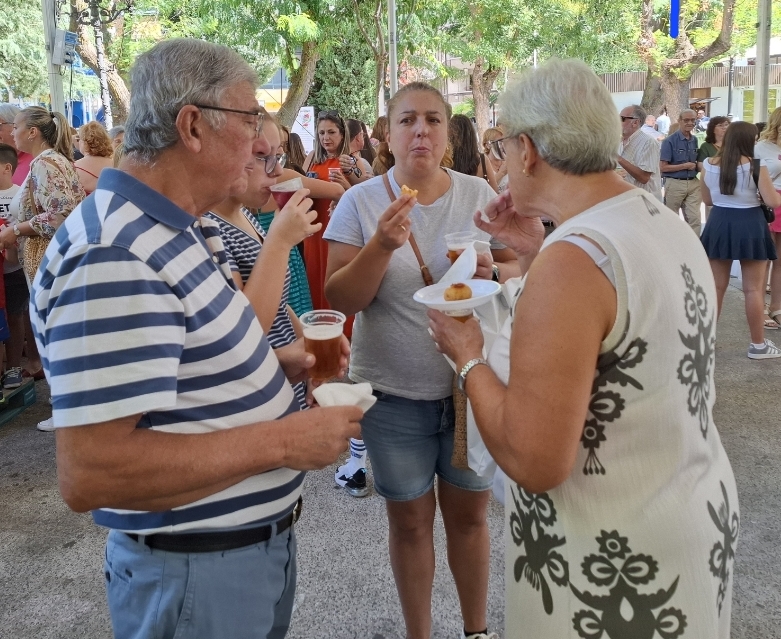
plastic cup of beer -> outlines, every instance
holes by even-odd
[[[314,365],[309,371],[310,377],[316,380],[326,380],[338,376],[340,369],[340,362],[342,351],[341,345],[344,325],[346,319],[345,315],[339,312],[330,310],[316,310],[302,314],[299,319],[302,325],[306,352],[313,354],[317,360]]]
[[[447,255],[452,265],[455,262],[460,254],[477,239],[472,232],[458,232],[445,235],[447,249]]]
[[[295,192],[303,188],[303,184],[300,178],[295,178],[274,185],[270,187],[271,194],[281,210],[285,206]]]

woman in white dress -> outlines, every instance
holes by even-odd
[[[435,311],[428,312],[438,348],[456,362],[485,444],[507,476],[506,637],[645,639],[689,637],[729,638],[733,567],[739,527],[738,500],[732,470],[713,422],[716,294],[708,261],[698,241],[679,218],[648,194],[625,183],[613,171],[620,135],[618,114],[603,83],[583,62],[553,60],[526,75],[505,93],[500,104],[505,140],[493,143],[507,159],[510,189],[474,218],[477,225],[514,250],[522,263],[533,259],[510,317],[482,366],[483,339],[477,321],[458,322]],[[552,219],[558,228],[544,241],[540,216]]]

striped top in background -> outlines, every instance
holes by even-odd
[[[227,260],[231,270],[240,274],[243,283],[246,284],[259,255],[267,234],[248,210],[243,209],[243,213],[258,235],[253,236],[213,212],[208,212],[204,217],[210,218],[219,224],[219,229]],[[272,348],[280,348],[295,342],[297,338],[294,327],[287,310],[291,279],[290,269],[288,268],[278,309],[267,336]],[[306,383],[300,382],[293,387],[302,410],[307,409],[306,398]]]
[[[288,264],[291,275],[291,282],[288,303],[298,317],[309,311],[313,310],[313,306],[304,261],[298,246],[294,246],[291,250]],[[275,212],[257,212],[254,217],[267,234],[274,218]]]
[[[75,427],[142,414],[137,427],[186,434],[205,433],[279,418],[299,410],[298,402],[246,297],[235,289],[216,222],[189,215],[160,194],[123,172],[106,168],[100,176],[97,190],[71,214],[52,239],[31,290],[31,310],[35,336],[52,391],[54,427]],[[116,529],[144,534],[228,528],[271,522],[291,512],[299,496],[304,473],[280,467],[249,478],[199,501],[162,512],[103,509],[92,512],[97,524]]]

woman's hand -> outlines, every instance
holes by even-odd
[[[432,332],[438,351],[448,356],[456,365],[456,370],[459,371],[469,360],[482,357],[484,339],[479,323],[474,317],[465,322],[461,322],[439,311],[431,309],[427,313],[430,321],[429,326]]]
[[[351,187],[351,184],[344,174],[340,171],[335,171],[329,175],[329,180],[332,182],[341,186],[345,191]]]
[[[317,212],[311,209],[313,201],[307,197],[310,192],[306,189],[301,189],[294,194],[283,208],[275,215],[269,230],[268,239],[282,242],[291,249],[309,236],[319,231],[322,227],[322,223],[316,223]]]
[[[379,219],[375,236],[381,248],[387,251],[394,251],[402,246],[408,241],[410,234],[410,226],[409,215],[417,200],[414,196],[402,195],[389,206]]]
[[[493,257],[490,252],[485,253],[477,253],[477,268],[474,277],[476,279],[492,280],[493,276]]]
[[[0,232],[0,250],[6,249],[10,248],[15,247],[17,238],[13,230],[13,226],[4,226]]]
[[[353,168],[357,167],[357,160],[352,156],[347,154],[339,156],[339,163],[341,168],[343,172],[351,172]]]
[[[515,207],[509,189],[494,199],[486,206],[485,211],[475,213],[474,220],[475,225],[512,250],[519,256],[531,256],[537,253],[543,242],[545,234],[541,219],[537,217],[525,217],[520,215]]]

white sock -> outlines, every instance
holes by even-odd
[[[366,467],[366,461],[367,455],[365,443],[360,439],[356,439],[350,438],[350,457],[348,463],[353,472]]]
[[[751,345],[755,348],[757,349],[761,349],[765,348],[766,344],[764,342],[760,344],[756,344],[752,343]]]

